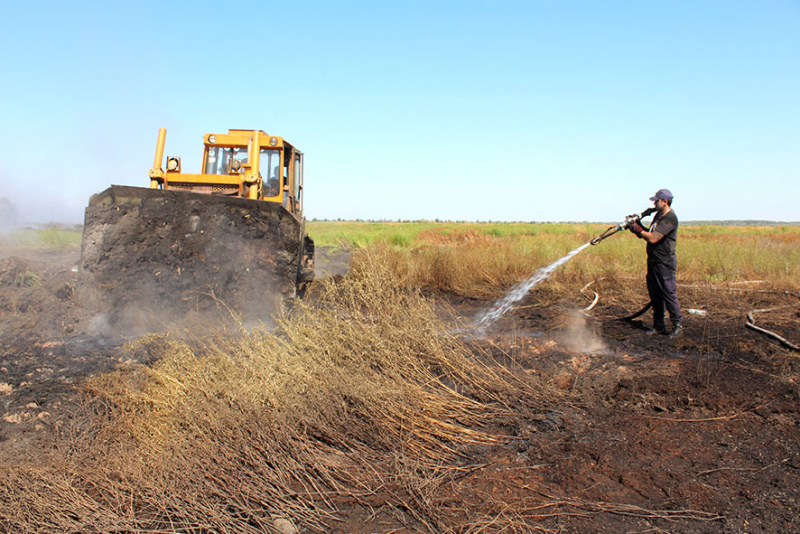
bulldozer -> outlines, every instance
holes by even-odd
[[[120,325],[145,322],[167,324],[190,314],[223,309],[245,319],[261,320],[285,299],[303,295],[314,278],[314,242],[306,233],[303,212],[303,153],[285,139],[259,130],[230,130],[223,134],[205,133],[201,173],[184,173],[180,156],[164,156],[166,129],[159,130],[153,166],[148,171],[149,187],[113,186],[91,197],[85,210],[80,269],[91,277],[112,322]]]

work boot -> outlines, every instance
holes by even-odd
[[[665,328],[663,327],[655,327],[653,328],[647,328],[645,332],[647,336],[656,335],[666,335],[667,333]]]
[[[681,337],[683,333],[683,328],[681,324],[682,323],[676,323],[672,332],[667,336],[671,339],[675,339]]]

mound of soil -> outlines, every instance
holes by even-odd
[[[95,279],[85,287],[100,288],[97,301],[105,310],[109,327],[148,331],[156,325],[184,321],[187,316],[205,322],[213,322],[222,311],[239,314],[244,324],[266,319],[275,312],[283,299],[294,296],[298,275],[300,248],[303,242],[304,224],[279,205],[238,198],[216,196],[209,202],[209,195],[118,186],[113,186],[91,199],[85,214],[83,249],[81,269]]]

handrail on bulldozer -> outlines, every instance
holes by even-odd
[[[150,188],[157,189],[164,181],[164,172],[161,166],[163,158],[165,144],[166,130],[165,128],[160,128],[158,138],[155,156],[153,165],[148,174],[151,179]]]

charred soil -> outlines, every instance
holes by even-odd
[[[599,305],[589,312],[575,312],[587,303],[543,289],[528,296],[484,335],[470,338],[520,375],[536,377],[552,385],[554,395],[545,414],[512,409],[492,424],[499,444],[468,449],[459,472],[427,489],[426,500],[448,512],[453,523],[474,525],[472,532],[771,532],[797,532],[800,513],[800,368],[796,354],[743,327],[746,310],[796,304],[796,298],[779,292],[700,294],[689,288],[682,295],[685,307],[705,307],[708,316],[688,316],[682,339],[647,335],[639,323],[618,320],[638,308],[635,299]],[[0,449],[5,459],[33,458],[69,425],[81,378],[113,368],[137,356],[118,350],[124,339],[119,332],[103,331],[93,308],[98,303],[84,297],[78,271],[79,252],[25,251],[6,251],[0,261]],[[380,494],[355,501],[337,502],[341,518],[330,527],[335,532],[408,532],[436,530],[412,510],[381,507]],[[439,295],[435,298],[468,324],[490,303]],[[774,325],[789,340],[799,340],[797,307],[785,309]]]
[[[684,319],[684,335],[676,339],[648,332],[649,312],[636,320],[624,320],[642,305],[633,300],[579,312],[587,303],[575,287],[575,300],[545,289],[530,295],[496,325],[487,340],[529,374],[544,377],[565,395],[551,413],[531,419],[523,413],[504,422],[512,439],[487,471],[474,476],[483,500],[514,493],[522,509],[542,519],[542,526],[576,532],[798,532],[800,485],[799,354],[744,328],[747,310],[776,310],[776,317],[762,318],[789,340],[799,339],[797,295],[754,288],[713,291],[688,285],[683,291],[685,308],[704,303],[704,311]],[[457,300],[454,305],[472,317],[484,303]]]

